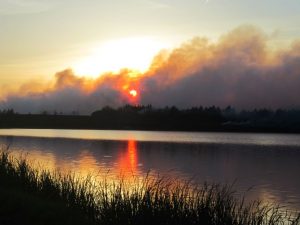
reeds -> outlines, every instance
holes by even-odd
[[[52,224],[90,224],[111,225],[116,224],[133,225],[137,224],[146,225],[170,224],[175,225],[195,224],[208,225],[251,225],[300,224],[300,215],[293,215],[276,206],[264,205],[257,201],[246,205],[242,199],[238,200],[235,196],[231,186],[222,186],[214,184],[195,185],[187,182],[183,183],[175,180],[157,177],[147,176],[143,179],[136,179],[135,182],[129,183],[122,179],[112,182],[107,177],[96,183],[91,176],[83,180],[70,173],[64,175],[58,172],[43,171],[32,168],[24,158],[18,159],[14,158],[6,152],[2,152],[0,156],[0,224]]]

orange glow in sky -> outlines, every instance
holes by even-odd
[[[161,41],[154,39],[142,37],[130,38],[126,38],[114,40],[111,40],[99,46],[96,46],[91,49],[90,55],[85,56],[77,62],[72,66],[78,74],[87,76],[98,77],[101,73],[108,72],[112,72],[116,73],[120,70],[126,68],[133,69],[143,73],[147,71],[151,63],[153,58],[161,49],[166,47],[167,45]]]

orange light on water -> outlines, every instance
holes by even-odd
[[[129,140],[128,143],[127,151],[129,164],[132,171],[135,172],[137,164],[137,150],[136,141],[134,140]]]
[[[123,152],[119,155],[118,164],[118,168],[121,174],[126,177],[129,176],[129,177],[133,175],[131,174],[136,174],[138,169],[138,159],[137,144],[135,140],[128,140],[127,147],[124,152]]]
[[[129,93],[132,97],[136,97],[137,95],[137,91],[133,89],[129,91]]]

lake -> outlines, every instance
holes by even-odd
[[[152,174],[158,174],[169,177],[175,177],[181,180],[193,179],[193,181],[201,184],[205,181],[226,184],[233,184],[238,193],[245,193],[248,199],[259,199],[264,202],[269,203],[280,204],[292,210],[300,210],[300,134],[274,134],[240,133],[188,132],[125,131],[97,130],[13,129],[0,129],[0,145],[10,145],[9,149],[15,154],[24,154],[34,163],[49,169],[58,169],[62,171],[72,171],[83,176],[92,173],[106,172],[115,177],[121,174],[125,176],[145,176],[150,170]]]

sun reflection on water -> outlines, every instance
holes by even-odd
[[[131,139],[126,142],[119,144],[115,153],[111,155],[99,154],[92,152],[88,149],[80,149],[80,151],[74,153],[71,159],[67,157],[61,157],[53,152],[46,152],[34,150],[15,150],[11,151],[13,156],[17,158],[26,158],[32,167],[39,169],[53,171],[57,171],[57,170],[63,174],[71,173],[79,177],[84,178],[88,176],[92,176],[100,180],[109,178],[113,182],[121,178],[128,180],[134,177],[142,176],[142,172],[139,171],[138,152],[136,139]]]
[[[138,157],[137,144],[135,140],[128,140],[127,147],[126,151],[120,151],[120,153],[118,156],[117,163],[118,167],[116,173],[122,174],[123,177],[127,177],[133,175],[137,175],[138,173]]]

